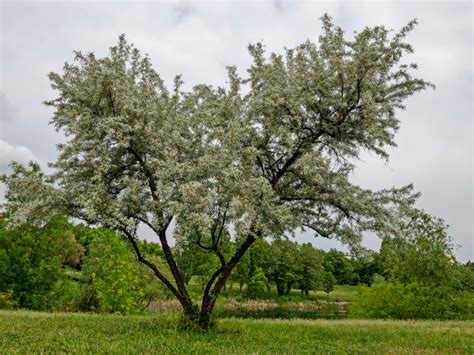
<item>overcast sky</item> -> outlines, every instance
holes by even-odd
[[[415,17],[420,23],[409,37],[416,53],[409,58],[419,64],[418,75],[436,85],[437,89],[417,94],[408,100],[406,110],[399,113],[401,128],[396,140],[399,147],[392,149],[389,164],[364,154],[352,180],[363,186],[377,189],[412,183],[423,194],[416,206],[444,219],[450,225],[449,232],[457,246],[456,255],[461,261],[474,260],[473,229],[473,152],[472,148],[473,56],[473,2],[348,2],[287,2],[283,1],[197,2],[15,2],[1,1],[0,170],[5,173],[10,160],[25,162],[34,159],[43,164],[54,160],[57,154],[55,145],[65,139],[48,124],[52,111],[41,103],[56,96],[46,76],[49,71],[60,72],[65,61],[72,61],[74,49],[104,55],[122,32],[142,51],[149,54],[156,70],[169,85],[176,74],[182,73],[187,88],[202,82],[218,85],[225,84],[225,66],[235,64],[243,75],[250,62],[246,49],[248,43],[263,40],[268,50],[281,52],[282,48],[295,46],[309,38],[315,41],[320,33],[320,17],[327,12],[349,36],[369,25],[382,25],[397,30]],[[314,237],[307,233],[298,235],[299,241],[310,241],[320,248],[341,247],[337,242]],[[377,250],[380,244],[377,238],[368,236],[363,244]]]

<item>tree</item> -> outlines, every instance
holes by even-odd
[[[395,111],[403,108],[404,99],[432,85],[411,75],[416,65],[400,64],[403,54],[413,52],[405,38],[415,25],[415,20],[393,35],[383,27],[366,28],[351,40],[344,38],[344,33],[327,15],[322,18],[323,32],[317,43],[307,41],[281,55],[273,53],[267,56],[261,43],[248,46],[253,61],[246,78],[240,78],[235,67],[228,67],[228,88],[197,85],[189,92],[182,92],[180,76],[176,77],[173,90],[168,90],[148,59],[121,36],[118,45],[111,48],[109,56],[101,58],[76,52],[75,64],[66,63],[62,74],[50,73],[49,77],[59,96],[45,104],[56,109],[51,123],[66,134],[67,142],[59,145],[60,155],[52,167],[56,171],[51,178],[16,167],[12,175],[2,178],[7,186],[8,210],[14,211],[12,223],[19,223],[32,216],[46,218],[50,209],[59,209],[74,217],[119,231],[131,244],[139,261],[150,268],[180,302],[187,317],[204,328],[208,327],[216,300],[237,263],[258,238],[280,235],[306,226],[322,237],[335,238],[351,245],[357,245],[364,231],[375,231],[381,234],[397,231],[400,214],[416,200],[412,185],[375,192],[355,186],[348,178],[362,149],[387,159],[386,147],[395,145],[394,136],[399,124]],[[173,220],[176,226],[173,237],[178,240],[201,234],[201,244],[220,260],[204,289],[200,308],[193,303],[169,243],[167,233]],[[137,241],[138,224],[146,224],[158,236],[172,278],[141,254]],[[230,257],[224,257],[221,248],[222,233],[231,223],[241,243]]]
[[[419,318],[428,319],[470,319],[474,313],[474,298],[472,294],[472,276],[463,272],[464,266],[458,264],[452,254],[451,238],[447,234],[447,227],[441,219],[431,216],[422,210],[415,210],[411,213],[411,217],[403,226],[401,235],[383,241],[380,253],[381,265],[387,280],[369,287],[361,287],[355,309],[358,316],[364,316],[382,318],[415,319]]]
[[[357,257],[351,259],[351,263],[354,271],[353,278],[353,284],[364,284],[369,286],[373,283],[376,275],[382,275],[382,269],[381,265],[380,256],[377,252],[372,251],[364,250],[364,252],[359,254]]]
[[[284,239],[276,239],[271,244],[270,252],[271,258],[271,262],[267,271],[270,279],[275,282],[277,292],[279,296],[290,294],[291,289],[294,283],[296,283],[299,277],[298,274],[298,246],[296,242]]]
[[[325,271],[323,277],[323,283],[324,291],[329,295],[330,292],[334,290],[334,285],[335,285],[337,281],[333,274],[330,272]]]
[[[316,249],[309,243],[304,243],[299,249],[298,262],[297,260],[298,268],[298,282],[301,292],[305,294],[308,298],[310,290],[316,290],[322,283],[324,270],[322,264],[322,256],[320,251]]]
[[[272,268],[272,262],[274,261],[272,258],[272,247],[263,237],[255,241],[249,249],[247,253],[244,254],[232,272],[229,280],[239,282],[239,286],[240,296],[242,296],[243,286],[249,282],[256,272],[258,268],[264,271],[265,275],[267,278]],[[240,241],[236,240],[233,245],[237,248],[240,244]],[[267,292],[270,292],[270,286],[268,282],[266,284],[268,288]]]
[[[335,277],[337,284],[344,285],[352,284],[353,278],[353,267],[350,261],[346,255],[342,252],[335,249],[332,249],[324,255],[323,264],[325,271],[332,273]]]
[[[248,287],[247,292],[248,296],[253,299],[263,297],[267,291],[268,287],[268,281],[263,270],[261,268],[257,267],[250,279],[248,283]]]
[[[95,236],[90,245],[89,252],[85,259],[83,267],[83,277],[90,286],[92,295],[91,296],[99,311],[109,313],[129,313],[138,310],[142,310],[145,293],[144,283],[146,278],[140,278],[140,265],[135,262],[133,255],[129,249],[129,245],[124,243],[114,232],[104,229],[96,229],[92,231]]]
[[[387,279],[393,281],[398,281],[402,283],[418,282],[427,285],[431,285],[435,287],[452,283],[457,281],[452,277],[455,275],[454,269],[458,267],[453,254],[453,246],[451,240],[446,231],[447,227],[442,219],[431,216],[426,212],[419,210],[415,210],[411,215],[411,219],[403,226],[401,235],[390,239],[385,239],[382,243],[380,254],[382,262],[382,268]]]

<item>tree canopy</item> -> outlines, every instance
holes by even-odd
[[[236,67],[228,67],[228,87],[221,87],[199,84],[186,93],[182,89],[182,79],[178,75],[171,90],[167,88],[147,56],[142,54],[122,36],[106,57],[76,52],[74,63],[65,63],[62,73],[50,73],[49,78],[59,97],[45,103],[55,109],[51,123],[66,135],[66,143],[58,145],[59,157],[51,166],[55,172],[45,177],[34,164],[30,169],[14,164],[12,175],[2,177],[8,188],[6,208],[11,215],[11,223],[19,223],[33,217],[46,219],[53,210],[119,231],[132,245],[139,261],[149,267],[180,301],[187,316],[206,328],[217,297],[235,266],[256,239],[291,233],[301,228],[309,228],[320,236],[338,239],[353,246],[358,244],[364,231],[375,231],[381,235],[397,233],[401,218],[418,197],[411,186],[374,191],[356,186],[349,179],[361,150],[365,150],[387,159],[387,147],[395,146],[394,137],[399,125],[396,114],[408,97],[432,85],[428,82],[412,76],[416,64],[403,64],[402,57],[413,49],[404,39],[416,24],[414,20],[394,34],[382,26],[366,28],[351,39],[325,15],[322,19],[323,32],[316,43],[309,40],[281,54],[266,53],[263,43],[252,44],[248,48],[253,61],[245,76],[240,76]],[[188,293],[184,276],[177,263],[167,236],[172,220],[175,224],[174,237],[177,241],[188,240],[216,255],[220,262],[204,288],[200,310],[195,306]],[[145,224],[157,234],[173,279],[142,255],[137,242],[139,224]],[[231,225],[240,244],[229,257],[222,252],[222,242]]]

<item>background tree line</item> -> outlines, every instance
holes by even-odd
[[[350,309],[354,316],[384,318],[465,318],[473,315],[474,268],[471,262],[459,264],[452,255],[452,247],[443,222],[419,210],[405,227],[405,237],[384,240],[379,252],[365,250],[349,255],[334,249],[324,251],[313,247],[310,243],[300,244],[287,238],[279,238],[270,242],[263,238],[255,243],[232,273],[224,291],[226,297],[259,299],[276,297],[287,298],[293,290],[299,290],[304,298],[308,298],[311,291],[320,290],[330,293],[335,285],[359,285],[359,298]],[[85,311],[130,313],[145,310],[153,300],[172,298],[171,292],[155,279],[150,270],[137,263],[130,245],[116,233],[104,228],[93,228],[68,222],[65,217],[57,216],[42,227],[27,225],[11,230],[5,229],[4,218],[0,218],[0,308],[23,308],[39,310]],[[205,251],[194,244],[179,242],[172,248],[187,284],[193,283],[196,291],[192,296],[196,299],[218,261],[214,253]],[[146,256],[165,269],[166,263],[160,245],[140,240],[140,246]],[[230,255],[239,243],[225,233],[223,252]]]

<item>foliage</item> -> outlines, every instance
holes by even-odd
[[[316,249],[309,243],[305,243],[299,247],[299,253],[297,262],[298,268],[298,285],[300,290],[308,297],[309,295],[309,291],[318,289],[322,286],[324,270],[322,264],[322,256],[320,251]]]
[[[451,240],[446,232],[447,227],[442,220],[431,216],[422,211],[414,211],[410,221],[403,226],[404,236],[384,240],[380,253],[383,271],[388,281],[376,284],[369,288],[362,287],[355,308],[355,315],[377,318],[412,319],[472,319],[474,312],[474,295],[469,281],[472,277],[463,266],[458,264],[452,255],[452,249]]]
[[[263,270],[261,268],[257,267],[253,273],[248,283],[247,293],[248,297],[254,299],[259,298],[263,298],[267,292],[268,288],[268,281]]]
[[[237,281],[239,285],[240,296],[242,296],[243,286],[249,283],[250,279],[255,272],[257,268],[262,269],[265,273],[266,278],[270,281],[270,271],[272,268],[272,264],[275,260],[272,255],[272,246],[264,239],[262,238],[255,241],[249,249],[249,252],[243,255],[241,259],[234,269],[230,277],[230,282]],[[240,241],[236,240],[236,247]],[[270,287],[269,283],[266,284]]]
[[[199,317],[203,327],[207,326],[217,298],[238,262],[256,240],[265,236],[278,236],[307,227],[322,237],[337,238],[353,247],[359,244],[363,231],[373,231],[383,235],[397,232],[400,220],[418,197],[411,185],[374,192],[352,184],[349,178],[362,149],[388,159],[387,147],[395,145],[394,137],[399,124],[396,114],[408,97],[432,85],[411,75],[416,64],[402,64],[402,57],[414,49],[404,40],[415,25],[414,20],[394,34],[382,26],[368,27],[349,40],[326,14],[322,19],[323,32],[316,44],[308,40],[283,54],[266,54],[262,43],[248,46],[252,61],[246,78],[239,77],[236,68],[228,67],[228,88],[197,85],[189,92],[182,92],[182,79],[176,76],[172,92],[167,89],[147,56],[143,56],[121,36],[117,44],[104,59],[76,51],[75,64],[65,63],[62,74],[50,73],[49,77],[58,97],[45,103],[55,109],[51,124],[66,135],[66,142],[59,145],[60,155],[51,166],[55,171],[52,177],[43,175],[34,165],[30,169],[14,164],[12,174],[1,177],[7,188],[7,211],[13,214],[10,223],[18,225],[30,219],[46,220],[51,211],[64,213],[117,231],[129,240],[140,262],[151,270],[179,300],[189,318]],[[167,238],[167,232],[172,220],[175,224],[175,240],[194,240],[220,260],[203,290],[201,309],[199,316]],[[147,224],[159,239],[168,268],[164,270],[142,255],[136,241],[140,223]],[[240,242],[230,257],[223,253],[223,235],[231,223]],[[298,279],[289,273],[283,276],[288,291]]]
[[[324,254],[323,265],[325,271],[333,274],[336,280],[337,284],[344,285],[346,284],[349,285],[353,283],[353,267],[348,257],[342,252],[335,249],[331,249],[331,250]]]
[[[84,287],[87,287],[89,285],[84,285],[68,277],[64,277],[54,284],[49,296],[51,300],[51,311],[72,312],[76,312],[81,311],[81,305],[83,301],[84,293]]]
[[[10,290],[5,290],[7,291],[0,292],[0,309],[13,309],[17,306],[17,302],[13,299],[13,292]]]
[[[352,306],[351,313],[353,317],[372,318],[407,319],[474,319],[474,295],[469,292],[455,292],[447,286],[431,287],[415,282],[407,284],[403,284],[398,282],[388,282],[373,285],[372,287],[361,286],[358,301]]]
[[[453,286],[460,290],[464,290],[474,292],[474,269],[469,262],[465,264],[459,264],[454,271],[453,278],[459,282]]]
[[[64,217],[56,216],[50,219],[48,223],[42,227],[35,227],[31,225],[24,225],[15,229],[5,229],[5,215],[0,220],[0,292],[4,292],[8,295],[6,303],[20,307],[38,310],[50,309],[54,300],[52,293],[56,283],[61,281],[64,277],[65,264],[71,264],[71,259],[79,259],[82,252],[78,246],[72,233],[72,227]]]
[[[355,285],[360,284],[364,284],[369,286],[373,284],[377,277],[377,275],[382,275],[382,266],[379,253],[371,251],[364,251],[364,253],[355,257],[351,259],[351,262],[354,272],[352,279],[352,284]]]
[[[279,295],[289,294],[293,285],[298,281],[298,247],[296,243],[285,239],[277,239],[272,242],[270,250],[271,261],[267,272],[271,280],[274,281]]]
[[[456,266],[452,248],[451,240],[446,231],[447,227],[442,220],[431,216],[425,212],[417,210],[413,212],[410,220],[403,227],[401,235],[391,239],[385,239],[382,244],[380,254],[382,261],[383,272],[388,280],[396,280],[403,283],[416,282],[423,284],[435,286],[441,286],[452,282],[452,274],[453,270]]]
[[[87,303],[91,306],[102,312],[115,313],[113,312],[128,313],[143,309],[143,301],[145,293],[140,267],[135,261],[135,259],[128,245],[123,241],[113,232],[103,229],[93,229],[94,237],[89,245],[89,253],[84,261],[83,270],[83,276],[88,288],[88,293],[86,290]]]
[[[325,292],[329,295],[330,292],[334,290],[334,285],[335,285],[337,281],[334,275],[330,272],[328,272],[326,271],[323,275],[323,288]]]

